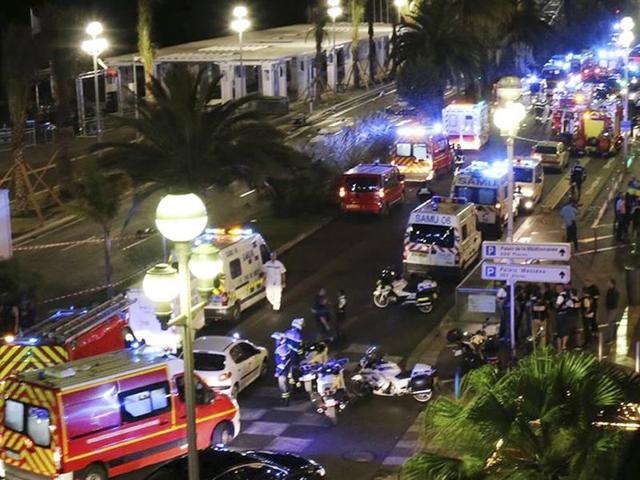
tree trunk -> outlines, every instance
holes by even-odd
[[[20,114],[14,111],[12,115],[11,144],[12,155],[14,164],[13,178],[15,209],[16,213],[25,213],[29,208],[28,206],[29,202],[27,186],[25,177],[26,173],[24,154],[24,142],[25,118],[24,113]]]
[[[322,66],[323,54],[321,46],[319,47],[321,48],[316,50],[316,54],[314,60],[315,74],[313,80],[313,99],[315,103],[320,102],[323,88],[322,79]]]
[[[112,298],[114,294],[114,289],[112,283],[112,273],[113,273],[111,256],[112,258],[112,240],[111,236],[110,227],[104,225],[103,229],[104,247],[104,261],[105,275],[106,289],[108,298]]]
[[[376,52],[376,47],[374,39],[374,24],[372,4],[373,0],[369,0],[367,4],[368,33],[369,43],[369,73],[370,83],[375,83],[376,79],[376,69],[377,65]]]
[[[144,67],[145,89],[145,98],[149,101],[154,101],[153,93],[149,87],[151,84],[154,73],[154,50],[152,42],[152,31],[153,21],[152,4],[153,0],[138,0],[138,20],[137,24],[138,44],[139,54]]]
[[[355,88],[359,88],[361,85],[361,81],[359,67],[359,26],[362,19],[363,8],[361,4],[361,0],[351,0],[352,42],[351,48],[353,84]]]

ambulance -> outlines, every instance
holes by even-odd
[[[466,199],[466,201],[474,204],[478,222],[478,227],[481,231],[501,236],[503,225],[507,222],[507,214],[506,201],[508,197],[508,174],[507,169],[503,162],[497,162],[490,164],[486,162],[475,161],[456,173],[452,182],[451,195],[453,197]],[[513,203],[514,215],[518,211],[518,201],[516,196]]]
[[[486,102],[482,101],[477,103],[456,103],[455,101],[443,109],[442,114],[444,129],[448,135],[448,139],[451,144],[459,144],[463,150],[479,150],[488,142],[490,125],[489,124],[489,108]]]
[[[515,194],[519,199],[519,204],[520,210],[530,212],[540,200],[543,192],[544,176],[544,171],[541,163],[539,159],[529,158],[517,158],[513,160],[514,188]]]
[[[6,480],[104,480],[185,455],[186,449],[186,406],[184,394],[184,366],[181,359],[153,347],[145,346],[135,349],[121,350],[15,375],[6,380],[5,390],[0,400],[0,456]],[[196,377],[195,411],[197,430],[197,449],[229,443],[240,431],[238,403],[227,396],[213,391],[200,379]]]
[[[454,166],[454,157],[446,136],[442,132],[442,126],[437,124],[430,127],[414,124],[408,124],[397,127],[396,132],[396,138],[393,146],[389,163],[398,167],[400,172],[408,182],[422,182],[433,179],[439,175],[452,171]]]
[[[462,198],[449,198],[434,196],[433,198],[415,208],[410,215],[404,239],[403,268],[406,277],[415,274],[423,274],[438,270],[452,272],[458,274],[464,271],[476,261],[480,252],[481,242],[481,234],[477,228],[477,221],[474,206]]]
[[[16,337],[9,336],[4,338],[4,344],[0,346],[0,380],[4,380],[11,374],[51,366],[73,360],[127,348],[138,343],[129,323],[129,309],[130,303],[126,297],[119,295],[91,309],[76,308],[58,311],[23,331]]]
[[[270,252],[266,243],[262,236],[250,229],[240,228],[213,228],[205,230],[204,234],[197,238],[194,243],[195,246],[208,242],[219,250],[219,257],[222,263],[221,273],[214,279],[214,287],[209,297],[208,303],[204,310],[205,322],[227,318],[235,321],[239,320],[241,312],[262,300],[266,297],[265,282],[262,270],[263,264],[270,260]]]

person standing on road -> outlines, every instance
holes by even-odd
[[[337,339],[340,339],[342,335],[341,328],[346,320],[347,305],[348,303],[346,294],[344,290],[340,289],[338,292],[336,307],[335,330]]]
[[[572,190],[576,201],[580,201],[582,184],[584,180],[586,172],[583,166],[581,165],[579,160],[576,161],[571,171],[570,180],[572,186]]]
[[[577,209],[572,201],[567,201],[560,211],[564,224],[566,232],[566,242],[573,242],[574,246],[574,250],[577,252],[579,248],[578,245],[578,236],[576,219],[577,217]]]
[[[572,330],[571,320],[572,322],[571,310],[573,310],[573,305],[571,302],[569,290],[560,290],[555,302],[556,316],[556,325],[557,351],[561,352],[566,350],[570,334]]]
[[[597,332],[596,311],[596,301],[592,296],[588,287],[584,287],[582,290],[581,302],[582,314],[582,326],[584,335],[583,344],[582,346],[586,347],[591,341],[593,333]],[[594,324],[596,324],[595,331],[594,328]]]
[[[266,297],[271,304],[274,311],[279,311],[281,306],[282,291],[285,284],[285,277],[286,269],[282,262],[278,261],[276,252],[271,252],[271,259],[263,265],[262,270],[265,275],[265,279]]]
[[[626,212],[626,202],[624,194],[620,194],[615,204],[615,218],[617,219],[616,226],[616,239],[619,241],[625,241],[627,235]]]
[[[315,297],[312,311],[316,319],[317,333],[318,340],[325,340],[331,332],[329,316],[330,315],[329,308],[329,303],[325,288],[321,287],[318,291]]]
[[[612,343],[616,340],[617,318],[617,312],[620,296],[620,294],[616,287],[616,280],[610,277],[608,284],[608,288],[605,297],[605,305],[608,330],[608,342]]]
[[[593,301],[593,308],[594,312],[593,321],[590,325],[592,333],[597,336],[598,330],[598,308],[599,304],[600,292],[598,288],[594,283],[592,278],[587,278],[585,281],[585,290]]]

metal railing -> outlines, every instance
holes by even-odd
[[[12,136],[12,128],[0,128],[0,151],[7,151],[11,150]],[[32,127],[25,129],[24,135],[24,147],[30,147],[36,145],[36,129]]]

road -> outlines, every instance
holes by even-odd
[[[455,282],[444,280],[441,285],[443,294],[431,315],[420,314],[413,308],[393,306],[386,310],[375,309],[370,298],[379,270],[388,265],[400,266],[403,235],[408,215],[415,204],[415,190],[410,190],[407,203],[395,209],[385,218],[365,216],[341,216],[284,255],[281,259],[289,269],[281,313],[270,312],[263,303],[248,311],[239,324],[217,323],[199,332],[221,334],[237,332],[259,344],[272,347],[271,332],[286,329],[293,317],[307,317],[306,335],[313,339],[315,330],[310,310],[314,295],[320,287],[326,287],[333,298],[339,288],[344,288],[349,298],[349,312],[345,326],[346,338],[341,344],[331,346],[332,355],[348,357],[354,363],[368,346],[374,344],[402,363],[426,335],[435,328],[453,304]],[[416,418],[422,407],[411,398],[375,398],[352,402],[342,416],[338,426],[332,427],[324,416],[317,414],[304,395],[296,396],[289,407],[281,406],[274,380],[267,377],[240,395],[243,422],[242,433],[231,446],[239,448],[265,448],[296,452],[315,459],[326,466],[330,479],[369,479],[378,470],[385,457]],[[91,247],[79,246],[62,250],[25,252],[20,255],[28,265],[49,272],[49,279],[70,278],[80,286],[94,284],[102,268],[100,245]],[[157,236],[139,243],[142,239],[129,239],[118,248],[115,259],[117,269],[130,269],[134,255],[154,256],[159,254],[161,245]],[[80,222],[37,241],[85,238],[101,234],[87,222]],[[504,158],[504,143],[494,134],[489,145],[478,155],[468,157],[489,160]],[[130,231],[150,225],[156,198],[143,203],[143,209]],[[437,194],[449,194],[450,176],[435,180],[433,187]],[[524,137],[542,138],[546,132],[533,126],[526,126],[520,133]],[[546,176],[545,195],[553,190],[562,175],[550,173]],[[380,104],[369,102],[360,109],[342,113],[347,116],[381,108]],[[602,161],[592,161],[587,167],[589,175],[597,178]],[[519,141],[515,146],[518,154],[527,154],[531,146]],[[545,218],[556,214],[537,210],[530,218]],[[126,477],[138,480],[144,477],[143,471]],[[530,228],[526,222],[518,233],[527,235]],[[525,217],[517,220],[516,228],[523,225]],[[389,97],[382,97],[382,104],[390,101]]]

